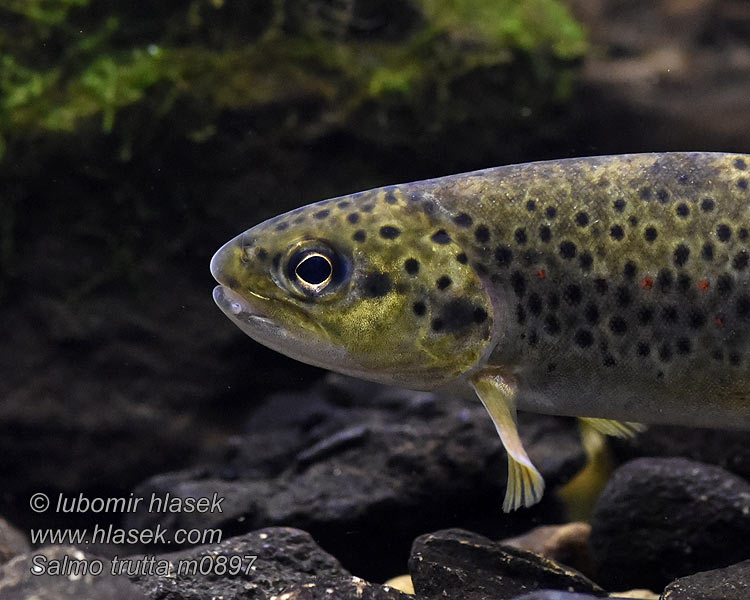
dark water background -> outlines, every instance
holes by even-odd
[[[503,1],[331,0],[197,0],[178,2],[0,0],[0,513],[23,529],[39,521],[27,508],[29,494],[40,491],[109,495],[125,493],[152,474],[194,465],[211,457],[229,436],[240,431],[260,400],[276,389],[307,389],[323,373],[267,350],[240,333],[212,303],[208,260],[221,243],[261,220],[309,202],[377,186],[516,162],[584,155],[667,150],[750,151],[750,3],[739,0],[698,1],[568,0]]]

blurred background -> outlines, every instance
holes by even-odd
[[[42,489],[103,495],[127,492],[151,475],[209,461],[244,424],[262,400],[272,392],[308,389],[323,373],[269,351],[241,334],[212,303],[208,260],[221,243],[261,220],[303,204],[372,187],[517,162],[598,154],[675,150],[749,151],[750,147],[750,0],[247,0],[0,0],[0,514],[24,528],[33,520],[27,508],[28,494]]]

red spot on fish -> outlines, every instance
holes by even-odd
[[[704,292],[708,291],[710,287],[710,281],[706,279],[698,281],[698,285],[699,289]]]
[[[718,327],[723,327],[725,326],[725,322],[722,316],[716,316],[714,320],[715,325]]]
[[[654,281],[652,277],[648,276],[641,281],[641,287],[645,290],[651,290],[653,286]]]
[[[546,273],[544,270],[540,269],[537,272],[537,276],[539,279],[543,279],[546,277]]]

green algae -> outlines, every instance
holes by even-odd
[[[532,77],[553,81],[557,96],[564,99],[570,92],[570,65],[586,51],[585,33],[558,0],[420,0],[409,5],[418,15],[400,26],[399,38],[359,32],[355,3],[342,3],[352,10],[324,10],[314,0],[255,3],[268,18],[252,18],[258,33],[249,36],[223,30],[237,8],[235,3],[200,0],[153,15],[164,22],[145,41],[136,16],[115,2],[108,5],[111,15],[86,0],[0,0],[0,16],[12,17],[17,26],[6,30],[0,39],[0,139],[34,136],[48,132],[72,132],[89,119],[97,119],[104,134],[112,131],[122,108],[144,103],[156,118],[170,111],[179,99],[189,98],[207,118],[199,130],[210,136],[210,124],[222,110],[248,110],[272,104],[311,102],[320,106],[316,122],[303,129],[318,131],[333,124],[341,126],[373,103],[397,104],[417,114],[427,95],[437,88],[444,108],[450,106],[450,83],[474,70],[511,64],[521,55],[532,57]],[[449,111],[428,111],[431,119],[456,119]],[[532,96],[535,85],[519,81],[518,88]],[[185,124],[187,138],[196,135],[190,124]],[[295,10],[303,15],[295,21],[291,16]],[[230,13],[223,21],[218,18],[223,11]]]

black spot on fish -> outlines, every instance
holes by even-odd
[[[742,295],[738,297],[735,307],[737,314],[740,318],[747,318],[750,314],[750,296]]]
[[[668,305],[662,308],[662,317],[664,321],[671,324],[676,323],[678,319],[678,315],[677,308],[673,305]]]
[[[373,298],[377,298],[385,296],[392,290],[393,286],[391,278],[387,273],[377,272],[371,272],[365,276],[362,284],[363,294],[364,297]]]
[[[676,344],[675,343],[677,353],[682,355],[689,354],[691,350],[691,344],[688,338],[681,337],[677,339]]]
[[[715,204],[714,200],[710,198],[704,198],[701,202],[701,209],[705,212],[710,212],[714,210]]]
[[[637,352],[638,356],[646,357],[649,356],[650,352],[650,347],[648,343],[643,342],[639,342],[637,345]]]
[[[420,316],[424,316],[426,313],[426,306],[423,302],[419,301],[413,304],[412,308],[415,315]]]
[[[456,257],[456,260],[461,264],[467,264],[468,260],[468,258],[466,254],[462,252],[463,253],[459,253]]]
[[[748,230],[744,227],[739,229],[738,233],[738,237],[742,240],[744,240],[748,238]]]
[[[533,330],[529,333],[528,338],[528,342],[531,347],[536,346],[538,342],[538,336],[535,330]]]
[[[714,252],[713,245],[707,241],[702,248],[701,255],[704,260],[708,261],[712,261],[714,256]]]
[[[419,271],[420,266],[418,260],[410,258],[405,261],[404,266],[406,272],[410,275],[416,275]]]
[[[596,278],[594,281],[594,285],[597,292],[601,295],[607,294],[608,289],[608,285],[607,281],[603,278]]]
[[[717,228],[717,235],[718,239],[722,242],[726,242],[730,240],[731,236],[731,229],[728,225],[724,224],[720,224]]]
[[[431,239],[434,242],[441,245],[449,244],[452,241],[449,235],[444,229],[440,229],[432,235]]]
[[[616,291],[616,296],[617,304],[622,307],[627,307],[631,303],[632,299],[631,293],[628,287],[624,286],[619,286]]]
[[[585,307],[584,314],[587,322],[592,326],[597,324],[599,320],[599,311],[596,305],[592,303],[590,303]]]
[[[740,364],[740,355],[736,353],[730,353],[729,358],[729,362],[731,366],[739,366]]]
[[[469,214],[465,213],[460,213],[453,218],[453,222],[458,226],[466,228],[470,227],[473,223],[473,219]]]
[[[528,300],[528,305],[529,311],[533,314],[538,316],[542,313],[543,309],[543,302],[540,296],[536,293],[531,293]]]
[[[632,261],[628,261],[625,265],[623,269],[623,273],[626,278],[631,279],[635,277],[637,270],[637,266]]]
[[[669,199],[669,193],[666,189],[662,188],[658,190],[656,195],[658,200],[662,203],[667,203]]]
[[[438,318],[436,318],[432,320],[431,327],[433,331],[438,332],[442,331],[444,327],[444,324],[442,320]]]
[[[577,213],[575,218],[576,224],[580,227],[586,227],[589,223],[589,217],[587,213],[583,211]]]
[[[628,219],[629,224],[634,227],[637,226],[638,222],[638,221],[637,217],[633,216],[629,216]]]
[[[557,215],[557,211],[556,207],[552,206],[548,206],[545,211],[546,216],[550,219],[554,219]]]
[[[398,237],[401,233],[399,229],[392,226],[387,225],[381,227],[379,231],[381,237],[385,239],[394,239]]]
[[[685,218],[689,215],[690,211],[689,206],[685,203],[681,203],[677,205],[676,210],[677,215],[683,218]]]
[[[374,207],[374,205],[369,203],[364,205],[363,205],[361,209],[364,212],[371,213]]]
[[[365,231],[360,229],[361,230],[358,230],[353,234],[352,239],[357,242],[364,242],[366,238],[366,234]]]
[[[526,281],[523,275],[518,271],[514,271],[511,275],[510,281],[512,286],[515,293],[518,297],[522,297],[524,295],[526,287]]]
[[[534,200],[528,200],[526,204],[526,207],[529,212],[533,212],[536,208],[536,204]]]
[[[450,277],[446,275],[442,275],[436,282],[436,287],[440,290],[444,290],[448,288],[453,283]]]
[[[692,329],[699,329],[705,325],[706,319],[705,315],[701,311],[695,310],[690,312],[688,316],[688,323]]]
[[[615,367],[617,363],[616,362],[616,361],[612,355],[608,353],[606,353],[603,358],[603,365],[606,367]]]
[[[719,361],[723,361],[723,353],[719,350],[713,350],[711,354],[712,359]]]
[[[684,294],[688,292],[691,288],[692,283],[690,278],[687,274],[681,273],[677,279],[677,286],[678,290]]]
[[[322,220],[326,218],[330,215],[330,211],[328,209],[324,209],[317,212],[313,215],[315,219]]]
[[[516,312],[517,322],[520,324],[524,324],[526,319],[526,312],[523,306],[519,303],[516,308]]]
[[[542,242],[549,242],[551,238],[551,232],[550,227],[546,225],[542,225],[539,229],[539,237]]]
[[[612,332],[616,335],[624,335],[627,330],[627,324],[624,318],[619,316],[615,316],[610,319],[609,323],[609,327]]]
[[[687,246],[683,244],[679,244],[675,249],[673,254],[674,264],[679,267],[684,266],[687,262],[690,254],[690,250]]]
[[[497,264],[501,267],[508,267],[512,262],[513,256],[513,252],[509,247],[505,246],[498,246],[495,250],[495,257]]]
[[[737,181],[737,187],[741,189],[742,190],[747,190],[748,188],[748,180],[743,178],[742,178]]]
[[[593,263],[593,257],[588,251],[584,251],[580,256],[579,260],[581,269],[585,271],[591,270]]]
[[[393,191],[387,191],[385,194],[385,202],[389,204],[393,205],[397,204],[397,199]]]
[[[288,223],[284,222],[280,223],[275,227],[276,232],[277,231],[283,231],[287,229],[288,227]]]
[[[257,249],[256,255],[259,260],[264,261],[267,259],[268,255],[268,251],[264,248],[261,247]]]
[[[647,201],[651,199],[651,189],[648,187],[644,187],[640,189],[639,195],[641,199]]]
[[[474,234],[477,242],[481,243],[485,243],[490,240],[490,236],[489,229],[483,225],[479,225],[475,230]]]
[[[578,305],[582,298],[582,294],[581,289],[578,285],[574,284],[570,284],[565,287],[563,294],[563,299],[569,304],[573,306]]]
[[[673,276],[671,272],[665,269],[663,269],[658,273],[656,283],[659,290],[666,293],[670,290],[673,283]]]
[[[647,227],[644,232],[644,237],[647,242],[652,242],[656,240],[658,235],[656,228],[652,227]]]
[[[475,324],[480,324],[487,320],[488,316],[487,312],[481,307],[475,307],[473,311],[473,319]]]
[[[352,224],[355,224],[359,222],[360,218],[359,214],[357,213],[351,213],[347,216],[347,220]]]
[[[614,240],[618,241],[622,240],[624,236],[624,231],[621,225],[615,225],[610,228],[610,235]]]
[[[515,231],[514,235],[516,242],[521,245],[525,244],[527,240],[527,236],[524,228],[519,228]]]
[[[723,274],[718,277],[717,282],[717,289],[720,294],[725,295],[729,294],[732,290],[733,286],[733,280],[731,276],[727,274]]]
[[[662,362],[669,362],[672,356],[672,352],[669,344],[665,342],[660,346],[658,354],[659,358]]]
[[[649,306],[643,306],[638,310],[637,317],[640,325],[646,325],[651,322],[653,318],[654,312],[653,308]]]
[[[556,335],[560,333],[560,325],[558,319],[553,315],[548,315],[545,320],[544,325],[544,330],[547,334],[552,335]]]
[[[444,306],[439,315],[439,319],[443,322],[445,330],[452,333],[459,332],[469,327],[478,323],[475,317],[482,316],[476,313],[477,307],[470,302],[462,298],[458,298],[450,301]],[[483,320],[486,319],[486,312]]]
[[[744,270],[748,265],[748,251],[742,250],[735,255],[733,259],[732,264],[733,268],[737,270]]]
[[[593,336],[590,331],[582,329],[575,332],[574,341],[578,346],[582,348],[586,348],[590,347],[593,343]]]
[[[563,241],[559,247],[560,256],[565,259],[569,260],[575,258],[577,251],[576,247],[574,243],[570,241]]]
[[[345,209],[350,206],[350,202],[345,200],[337,203],[337,207],[342,210]]]
[[[735,168],[739,170],[745,170],[747,167],[745,160],[741,158],[736,158],[733,164]]]
[[[627,204],[624,200],[620,199],[617,199],[619,200],[614,201],[613,206],[614,210],[619,213],[623,212]]]

